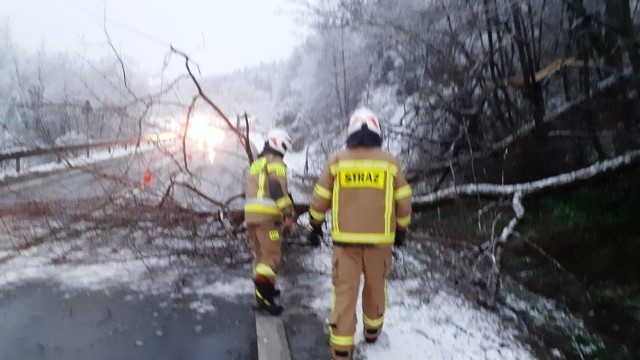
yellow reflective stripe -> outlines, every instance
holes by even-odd
[[[332,198],[332,192],[324,187],[318,184],[316,184],[314,188],[314,193],[318,195],[320,197],[329,200]]]
[[[339,200],[340,190],[339,181],[334,181],[333,189],[332,204],[332,232],[339,232]]]
[[[267,170],[270,174],[275,172],[277,176],[285,177],[287,172],[286,167],[284,164],[276,163],[271,163],[267,164]]]
[[[309,213],[312,218],[313,219],[317,221],[324,221],[325,219],[325,214],[320,212],[313,209],[309,209]]]
[[[277,276],[276,275],[272,268],[268,265],[264,263],[257,263],[255,267],[254,272],[256,275],[260,275],[273,279]]]
[[[330,327],[330,343],[336,346],[353,346],[354,344],[354,336],[345,336],[337,335],[333,334],[333,331]]]
[[[392,176],[387,175],[386,183],[385,196],[385,211],[384,218],[385,234],[391,234],[391,222],[393,206],[394,205],[393,198],[393,181],[394,181]]]
[[[400,200],[411,196],[412,195],[412,191],[410,185],[405,185],[395,190],[395,200]]]
[[[278,230],[272,230],[268,232],[270,240],[275,241],[281,240],[280,239],[280,235]]]
[[[334,176],[340,169],[350,168],[348,169],[356,169],[371,168],[385,170],[389,171],[391,176],[397,176],[398,169],[396,165],[388,161],[382,160],[341,160],[329,167]]]
[[[356,233],[348,232],[332,231],[332,237],[334,242],[360,243],[373,244],[378,244],[393,243],[394,239],[394,234],[374,233]]]
[[[378,329],[379,328],[383,325],[384,320],[384,316],[381,317],[376,319],[370,319],[367,317],[363,315],[363,323],[369,327],[370,328]]]
[[[266,174],[262,171],[261,171],[258,177],[258,188],[257,197],[258,199],[262,199],[264,196],[265,175]]]
[[[245,212],[254,213],[260,213],[274,215],[281,215],[281,211],[277,208],[271,207],[265,205],[251,204],[247,204],[243,207]]]
[[[251,175],[255,175],[262,171],[267,161],[266,158],[263,157],[253,162],[250,167],[250,171],[249,171]]]
[[[269,301],[266,300],[258,290],[255,290],[255,292],[256,296],[266,303],[268,305],[270,305]]]
[[[289,196],[286,196],[276,200],[276,205],[279,209],[283,209],[293,204]]]
[[[398,218],[397,219],[397,224],[401,226],[402,227],[406,227],[410,224],[411,220],[411,215],[407,215],[409,216]]]

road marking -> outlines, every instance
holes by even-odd
[[[290,352],[283,322],[281,317],[256,313],[256,324],[258,352],[258,360],[291,360]]]

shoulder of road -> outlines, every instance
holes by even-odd
[[[257,337],[258,359],[261,360],[291,360],[291,357],[288,342],[282,318],[259,313],[256,313],[256,327]]]

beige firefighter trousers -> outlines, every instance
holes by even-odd
[[[333,299],[331,313],[329,318],[330,332],[330,343],[332,355],[335,359],[343,359],[336,355],[336,351],[351,353],[353,346],[353,340],[356,327],[356,310],[361,274],[364,274],[364,286],[362,292],[362,303],[364,334],[366,338],[375,339],[380,333],[382,328],[387,299],[386,288],[386,280],[391,269],[392,261],[392,245],[360,246],[346,246],[334,245],[332,263]]]
[[[281,261],[281,235],[278,224],[271,222],[264,223],[248,226],[248,235],[251,242],[254,258],[253,262],[254,266],[253,273],[254,278],[260,275],[268,278],[271,283],[275,284],[277,274]]]

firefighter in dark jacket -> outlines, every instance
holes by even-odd
[[[333,297],[329,323],[330,348],[333,359],[350,359],[353,351],[356,322],[356,308],[361,274],[364,274],[364,287],[362,293],[362,302],[364,337],[367,342],[375,342],[381,333],[387,301],[386,282],[392,263],[392,245],[401,246],[411,219],[411,190],[396,158],[381,148],[382,141],[380,124],[375,114],[367,108],[360,108],[354,112],[350,119],[346,148],[332,155],[315,186],[310,208],[311,228],[308,238],[312,245],[318,245],[323,235],[322,228],[326,211],[332,210],[331,235],[333,243],[332,270]]]
[[[253,277],[255,286],[255,295],[258,308],[265,310],[274,315],[278,315],[283,311],[283,307],[275,302],[275,298],[281,293],[275,287],[276,279],[281,260],[281,226],[290,227],[294,222],[294,212],[293,203],[289,195],[287,181],[287,168],[283,161],[284,154],[292,148],[293,142],[285,130],[275,128],[269,131],[263,151],[251,165],[249,170],[245,193],[245,220],[254,255]]]

